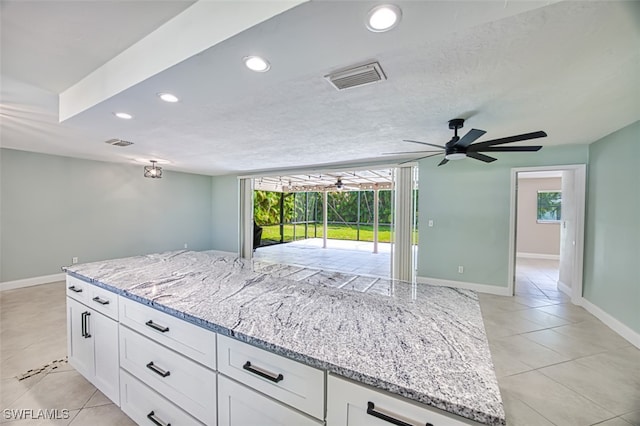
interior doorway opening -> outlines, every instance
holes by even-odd
[[[515,287],[514,294],[526,297],[535,297],[562,300],[570,298],[558,290],[560,255],[560,246],[562,215],[562,187],[563,171],[548,171],[519,172],[517,175],[516,238]]]
[[[509,261],[509,294],[560,300],[570,300],[575,304],[579,304],[582,294],[583,259],[586,181],[586,165],[574,165],[518,168],[511,170],[511,207]]]

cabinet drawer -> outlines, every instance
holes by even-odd
[[[334,376],[330,374],[327,383],[327,426],[388,426],[395,424],[451,426],[482,425],[470,420],[396,396]],[[390,419],[386,420],[380,417],[386,416]],[[399,421],[394,423],[392,419]]]
[[[222,373],[289,405],[320,419],[324,419],[324,386],[325,372],[225,336],[218,335],[218,370]]]
[[[94,285],[88,283],[73,276],[67,275],[66,278],[66,292],[67,296],[78,301],[82,303],[87,304],[86,300],[88,300],[89,292],[89,287]]]
[[[216,373],[203,366],[121,325],[120,330],[120,367],[126,370],[151,388],[165,397],[195,417],[207,424],[215,424],[215,411],[213,403],[216,399]]]
[[[215,333],[137,302],[120,296],[120,323],[125,325],[134,330],[212,369],[216,369],[216,342]]]
[[[152,390],[125,371],[120,369],[121,409],[132,419],[139,425],[172,425],[176,426],[185,425],[203,425],[160,395]],[[216,425],[213,422],[211,426]]]
[[[218,426],[320,426],[324,423],[308,417],[257,392],[219,374],[219,382],[218,405],[219,409],[218,418]]]
[[[92,284],[90,284],[86,287],[87,299],[84,303],[96,311],[101,313],[108,317],[118,321],[118,295],[115,293]]]

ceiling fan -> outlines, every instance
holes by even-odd
[[[475,143],[472,143],[485,134],[486,130],[472,129],[463,136],[462,138],[458,136],[458,129],[462,128],[464,124],[464,119],[458,118],[449,121],[449,128],[454,130],[454,137],[443,146],[414,140],[403,140],[406,142],[415,143],[443,149],[443,152],[423,151],[416,151],[389,153],[384,155],[414,153],[432,153],[430,154],[410,161],[414,161],[445,153],[445,157],[437,166],[445,165],[450,160],[456,160],[468,157],[488,163],[495,161],[496,158],[481,153],[484,152],[532,152],[540,150],[543,146],[522,146],[498,147],[494,146],[544,137],[548,136],[544,131],[540,131]]]
[[[351,189],[357,190],[359,188],[352,186],[347,185],[343,182],[342,177],[339,176],[334,184],[328,186],[325,188],[329,191],[339,191]]]

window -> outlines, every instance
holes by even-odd
[[[559,222],[561,219],[561,191],[538,191],[537,198],[537,222],[540,223]]]

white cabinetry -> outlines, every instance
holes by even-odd
[[[327,402],[327,426],[412,426],[416,425],[437,426],[481,425],[466,419],[404,399],[390,394],[331,375],[328,376]]]
[[[120,362],[122,386],[121,393],[123,411],[139,423],[144,420],[143,424],[202,424],[213,426],[217,423],[216,396],[216,337],[215,333],[132,300],[120,296]]]
[[[271,399],[222,375],[218,375],[218,426],[318,426],[324,424]]]
[[[110,399],[120,406],[119,393],[118,331],[118,323],[104,314],[105,308],[96,307],[81,303],[77,299],[88,303],[92,302],[102,306],[100,302],[106,302],[107,298],[102,298],[102,293],[93,295],[88,289],[93,286],[81,282],[73,277],[67,277],[67,333],[68,359],[70,364]],[[81,292],[75,291],[79,289],[81,285],[86,286]],[[117,307],[117,299],[112,297],[115,301]],[[93,302],[95,297],[99,302]],[[76,285],[73,289],[68,289]]]
[[[325,372],[239,341],[222,335],[218,335],[218,371],[223,374],[234,379],[267,395],[319,419],[324,419],[324,388]]]
[[[148,425],[167,426],[169,425],[180,426],[203,425],[174,404],[153,390],[122,369],[121,374],[121,399],[122,403],[121,408],[130,418],[140,425]]]

